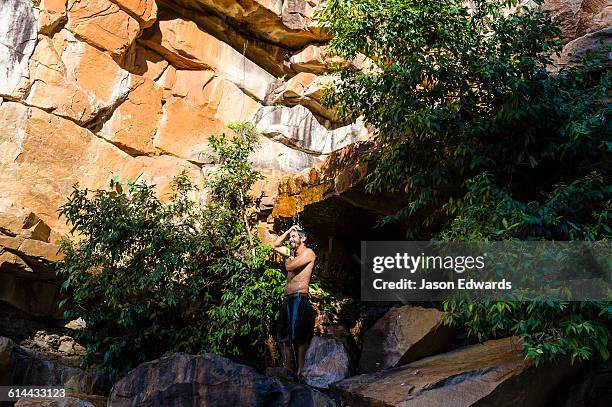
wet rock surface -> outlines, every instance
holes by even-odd
[[[334,401],[324,394],[307,386],[264,376],[247,366],[236,363],[226,358],[212,354],[207,354],[196,356],[180,353],[145,363],[132,370],[126,377],[115,383],[109,397],[109,407],[163,406],[202,406],[206,405],[225,406],[334,406]]]

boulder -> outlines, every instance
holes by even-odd
[[[355,142],[366,136],[370,133],[361,119],[355,123],[333,129],[326,128],[306,107],[298,105],[293,107],[267,106],[260,108],[253,118],[257,130],[267,137],[301,151],[316,155],[321,154],[328,154]]]
[[[91,372],[86,372],[78,368],[68,366],[48,358],[41,354],[23,347],[17,347],[13,353],[12,384],[24,386],[60,386],[64,387],[68,390],[80,393],[95,394],[99,381],[96,375]]]
[[[579,65],[582,58],[590,51],[604,51],[606,45],[612,44],[612,26],[587,34],[581,37],[575,39],[565,45],[560,55],[553,56],[553,62],[556,70],[567,66],[574,66]],[[609,52],[604,59],[604,67],[608,68],[612,67],[612,52]]]
[[[59,362],[67,366],[75,367],[79,367],[81,358],[85,355],[86,351],[84,347],[79,344],[72,338],[68,336],[45,331],[37,331],[33,336],[22,341],[19,345],[43,355],[49,358]]]
[[[407,306],[392,308],[369,329],[364,333],[362,351],[358,369],[361,373],[378,371],[406,364],[418,359],[435,354],[450,348],[453,337],[453,330],[443,325],[443,319],[444,313],[433,308]]]
[[[358,375],[331,385],[330,389],[337,394],[340,399],[352,406],[451,406],[456,407],[477,405],[482,406],[536,406],[547,405],[558,391],[558,387],[573,371],[566,366],[552,366],[535,368],[525,361],[520,351],[522,345],[516,337],[489,341],[419,360],[403,366],[375,373]]]
[[[612,21],[612,5],[609,1],[595,0],[546,0],[543,4],[544,9],[550,11],[553,16],[561,19],[561,28],[563,39],[565,43],[569,42],[588,33],[601,30],[609,26]]]
[[[329,384],[342,380],[350,376],[349,356],[347,350],[341,341],[333,338],[326,338],[314,335],[305,356],[304,366],[301,372],[305,380],[305,383],[316,388],[328,388]]]
[[[260,374],[250,367],[236,363],[218,355],[208,353],[196,356],[182,353],[177,353],[173,355],[142,364],[130,372],[127,376],[115,383],[110,393],[108,407],[183,406],[229,406],[233,407],[246,406],[335,406],[334,402],[327,396],[304,385],[293,384],[274,378],[270,378]]]

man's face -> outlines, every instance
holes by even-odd
[[[299,247],[302,242],[301,238],[298,232],[296,231],[292,231],[290,234],[289,239],[291,247],[294,249],[298,247]]]

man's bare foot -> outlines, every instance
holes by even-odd
[[[307,379],[302,372],[299,372],[297,375],[297,381],[304,384],[308,384],[306,382]]]

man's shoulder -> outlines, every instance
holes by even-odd
[[[314,250],[310,249],[312,248],[307,247],[306,249],[306,253],[314,259],[315,257],[316,259],[316,255],[314,251]]]

